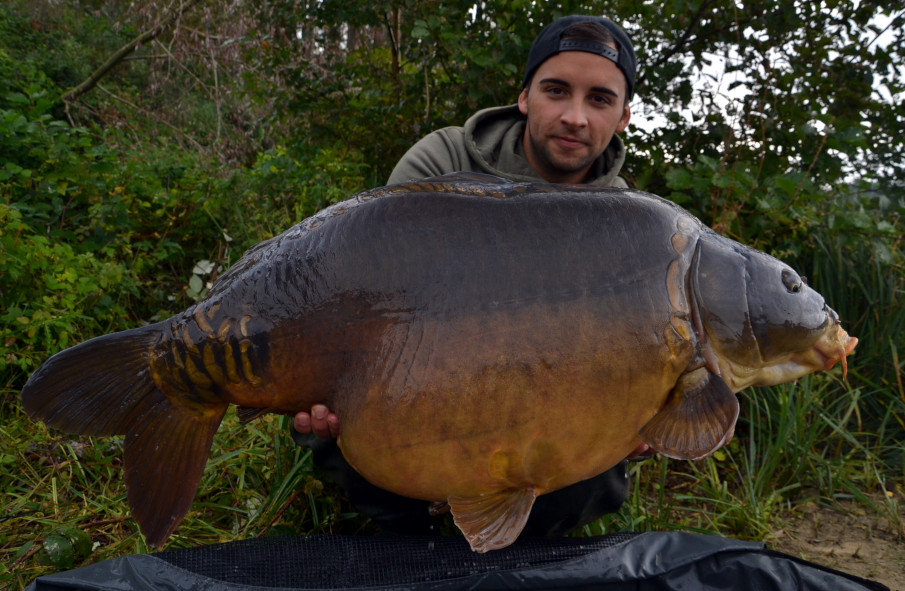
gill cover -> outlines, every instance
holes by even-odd
[[[835,316],[818,293],[811,289],[792,268],[773,257],[715,234],[708,234],[701,238],[692,276],[693,291],[704,329],[711,344],[723,355],[735,363],[753,368],[758,367],[782,354],[809,349],[825,330],[828,322]]]

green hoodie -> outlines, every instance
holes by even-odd
[[[447,127],[430,133],[411,147],[397,164],[388,180],[388,184],[406,182],[460,171],[487,173],[517,181],[546,182],[530,166],[525,156],[522,143],[526,119],[519,110],[518,104],[481,110],[468,119],[463,127]],[[618,176],[625,159],[625,147],[620,138],[615,134],[606,149],[593,165],[594,178],[586,184],[627,188],[626,182]]]

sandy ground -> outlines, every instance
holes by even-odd
[[[806,508],[802,517],[788,522],[784,528],[773,533],[767,543],[769,548],[884,584],[894,591],[905,591],[905,537],[900,529],[905,522],[905,510],[901,510],[897,519],[890,520],[873,515],[869,516],[854,506],[843,506],[837,511],[812,505]]]

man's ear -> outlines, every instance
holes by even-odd
[[[629,123],[631,116],[630,106],[628,101],[626,101],[624,106],[624,110],[621,118],[616,128],[616,133],[620,133],[624,131],[627,127]]]
[[[520,111],[523,115],[527,115],[528,111],[527,105],[528,91],[527,85],[521,92],[518,98],[518,106]]]

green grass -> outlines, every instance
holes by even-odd
[[[52,431],[23,415],[17,391],[38,362],[62,346],[177,310],[186,297],[181,288],[194,263],[203,258],[229,265],[247,245],[285,229],[288,224],[360,189],[377,185],[378,167],[351,143],[309,144],[305,136],[283,135],[265,119],[248,128],[241,106],[232,134],[249,134],[233,157],[250,161],[238,171],[221,170],[203,151],[179,150],[162,125],[148,124],[147,117],[96,97],[86,102],[83,123],[97,122],[93,132],[67,126],[57,94],[85,78],[92,58],[103,59],[136,33],[111,29],[101,20],[54,4],[54,19],[33,20],[25,2],[0,4],[0,26],[14,34],[0,35],[0,81],[4,112],[0,127],[9,163],[0,191],[0,316],[0,436],[0,588],[21,589],[36,576],[147,549],[126,504],[119,438],[80,438]],[[902,205],[878,207],[867,201],[844,231],[887,232],[886,236],[853,236],[846,242],[828,231],[806,232],[820,209],[782,207],[772,212],[752,212],[750,222],[785,219],[768,237],[793,230],[794,251],[806,253],[797,264],[860,340],[844,383],[838,370],[782,386],[744,392],[742,417],[733,443],[710,459],[695,463],[656,458],[631,464],[633,488],[623,510],[583,529],[583,536],[623,530],[692,530],[763,540],[806,505],[852,502],[887,520],[903,535],[902,507],[905,482],[905,390],[902,373],[905,354],[905,276],[901,247]],[[373,534],[376,530],[350,507],[341,490],[321,480],[305,451],[291,443],[285,418],[269,417],[242,427],[231,412],[218,433],[194,505],[166,547],[175,548],[285,533]],[[149,62],[133,62],[126,80],[110,79],[114,93],[127,96],[148,86]],[[207,98],[185,97],[201,140],[219,119]],[[715,170],[693,171],[687,182],[723,192],[722,183],[733,179]],[[826,209],[837,219],[852,211],[852,196],[845,190]]]
[[[585,533],[682,529],[688,531],[708,532],[754,540],[764,540],[802,509],[814,504],[832,507],[842,500],[853,500],[870,513],[886,519],[899,536],[905,538],[905,516],[901,500],[905,491],[899,466],[892,466],[883,459],[901,451],[901,440],[886,440],[876,432],[862,432],[860,415],[867,409],[860,392],[838,387],[836,380],[809,376],[794,384],[755,389],[742,394],[743,410],[735,438],[727,447],[699,463],[657,458],[630,465],[633,485],[630,497],[620,513],[606,517],[596,529],[588,528]],[[905,404],[899,404],[895,412],[904,417]]]
[[[3,420],[0,432],[4,445],[0,463],[0,486],[4,492],[0,530],[0,588],[23,588],[36,576],[131,553],[151,552],[128,513],[122,469],[120,438],[76,438],[53,431],[28,419],[19,409],[14,391],[3,396]],[[310,463],[310,451],[296,446],[288,435],[288,423],[285,417],[270,416],[242,427],[233,413],[229,413],[215,438],[211,456],[190,513],[164,547],[177,548],[278,534],[347,533],[373,534],[375,530],[351,508],[335,485],[322,482]],[[87,547],[78,545],[80,540],[88,540]]]

